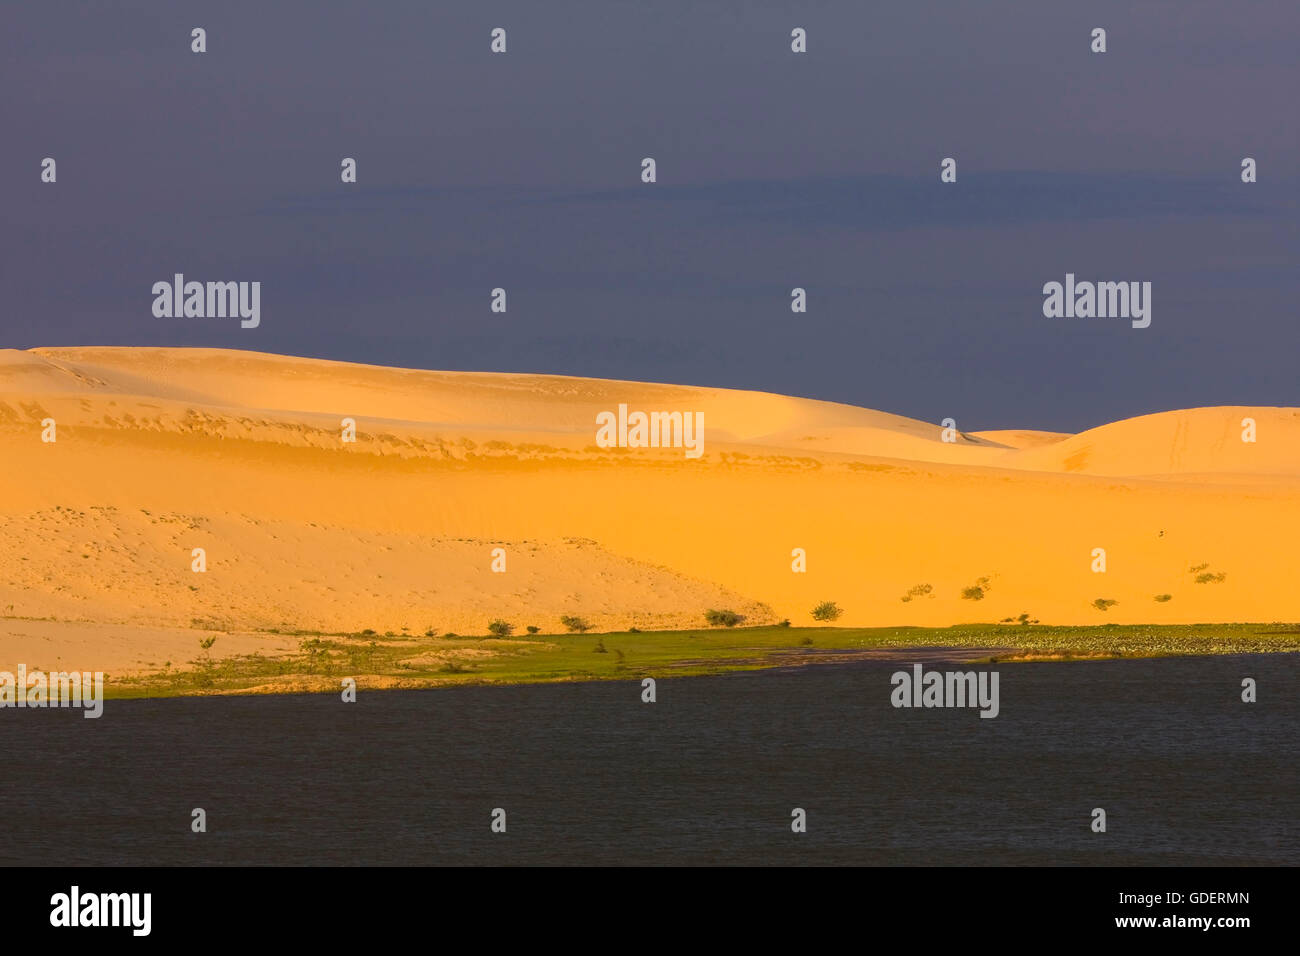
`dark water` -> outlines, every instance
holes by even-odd
[[[981,720],[975,710],[891,708],[889,675],[901,665],[881,661],[659,682],[657,704],[643,704],[635,682],[366,693],[351,705],[331,696],[108,702],[101,720],[85,720],[78,711],[1,711],[0,864],[443,864],[449,863],[1300,864],[1300,654],[1156,660],[999,665],[1001,716]],[[1258,680],[1259,703],[1240,702],[1241,678]],[[193,807],[207,810],[208,833],[189,832]],[[1108,833],[1088,828],[1093,807],[1107,809]],[[507,810],[507,834],[489,832],[494,807]],[[808,833],[790,832],[793,807],[807,810]]]

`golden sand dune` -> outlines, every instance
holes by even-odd
[[[845,610],[839,624],[947,624],[1028,614],[1046,623],[1268,621],[1300,618],[1293,543],[1300,539],[1300,409],[1203,408],[1145,416],[1072,435],[1014,430],[967,432],[945,443],[940,425],[844,405],[754,392],[552,376],[418,371],[210,349],[51,348],[0,353],[0,616],[29,632],[38,617],[70,621],[67,632],[102,627],[355,630],[482,633],[492,617],[556,631],[560,614],[579,614],[600,628],[696,626],[708,607],[730,607],[758,623],[786,618],[803,625],[816,602],[833,599]],[[704,414],[703,455],[690,459],[681,448],[600,448],[595,417],[622,404],[633,410]],[[0,667],[26,649],[12,634],[0,626]],[[207,571],[190,570],[194,548],[205,548]],[[793,549],[806,552],[806,573],[792,572]],[[355,420],[356,442],[341,441],[344,418]],[[1243,418],[1255,419],[1255,442],[1242,442]],[[1096,548],[1106,549],[1106,572],[1093,572]],[[505,554],[505,573],[492,570],[494,548]],[[54,419],[56,442],[41,441],[47,419]]]

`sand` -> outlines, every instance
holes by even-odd
[[[813,605],[831,599],[844,610],[838,625],[943,625],[1027,615],[1050,624],[1248,622],[1300,619],[1294,543],[1300,539],[1300,408],[1225,407],[1178,410],[1111,423],[1075,435],[1005,428],[942,438],[941,425],[839,404],[755,392],[539,375],[417,371],[227,350],[87,347],[0,352],[0,670],[60,660],[66,665],[133,671],[197,656],[197,635],[221,633],[213,653],[281,650],[287,642],[269,629],[481,634],[494,617],[555,632],[562,614],[582,615],[598,629],[700,627],[706,608],[735,609],[751,623],[810,623]],[[634,410],[704,412],[704,454],[692,460],[679,449],[600,448],[595,416],[622,403]],[[341,441],[343,418],[355,419],[356,443]],[[193,548],[206,549],[206,572],[192,571]],[[1242,442],[1242,419],[1255,419],[1256,442]],[[806,573],[791,571],[794,548],[806,551]],[[1106,571],[1093,572],[1095,548],[1106,549]],[[47,418],[56,421],[57,441],[41,441]],[[506,572],[492,571],[494,549],[504,549]]]

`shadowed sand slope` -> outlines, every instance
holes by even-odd
[[[235,351],[199,349],[53,348],[0,352],[0,611],[8,620],[52,618],[99,626],[258,628],[482,633],[492,617],[556,631],[560,614],[578,614],[602,628],[696,626],[709,607],[728,607],[759,623],[787,618],[805,624],[815,603],[833,599],[845,610],[840,624],[945,624],[1029,614],[1045,623],[1268,621],[1300,617],[1293,543],[1300,538],[1300,409],[1203,408],[1144,416],[1072,435],[1014,430],[967,433],[945,443],[936,424],[838,404],[744,391],[548,376],[403,370]],[[681,448],[600,448],[595,417],[622,404],[633,410],[704,413],[703,455],[688,459]],[[206,573],[191,571],[193,548],[206,551]],[[355,420],[356,442],[341,442],[342,419]],[[808,555],[805,574],[790,569],[796,547]],[[1244,418],[1255,420],[1256,442],[1241,441]],[[1095,548],[1106,550],[1106,573],[1092,571]],[[55,420],[57,441],[41,441],[45,419]],[[494,548],[505,554],[505,573],[492,571]]]

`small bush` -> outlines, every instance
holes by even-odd
[[[593,649],[595,653],[600,653],[602,654],[607,653],[607,649],[605,647],[603,643],[603,639],[598,639],[597,645]]]
[[[533,625],[529,625],[526,629],[528,634],[533,635],[540,633],[540,627]]]
[[[1110,599],[1098,598],[1091,603],[1093,607],[1103,612],[1116,605],[1118,601]]]
[[[800,642],[801,646],[811,646],[815,643],[812,638],[808,636],[804,636]]]
[[[634,626],[628,627],[628,633],[641,633],[640,629]]]
[[[1172,594],[1163,594],[1155,595],[1153,599],[1157,602],[1162,603],[1169,602],[1172,598]]]
[[[912,601],[913,599],[931,594],[933,587],[929,584],[921,584],[912,587],[901,597],[901,601],[905,603]]]
[[[733,627],[745,620],[745,617],[733,611],[724,609],[720,610],[710,609],[705,612],[705,618],[707,623],[712,626],[720,626]]]
[[[591,625],[579,616],[565,615],[560,618],[561,624],[570,632],[574,632],[583,633],[590,629]]]
[[[843,613],[841,608],[833,601],[824,601],[812,609],[811,614],[814,619],[820,621],[833,621],[838,619]]]
[[[1220,583],[1226,579],[1226,573],[1214,573],[1207,572],[1196,575],[1195,582],[1199,584],[1214,583]]]
[[[977,601],[982,600],[990,589],[989,577],[980,577],[973,585],[963,589],[960,596],[964,599]]]
[[[791,621],[788,619],[784,619],[779,622],[777,626],[780,627],[787,628],[791,626]]]
[[[506,637],[513,633],[513,625],[501,619],[495,619],[489,623],[488,628],[489,632],[494,636],[500,638]]]

